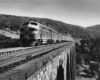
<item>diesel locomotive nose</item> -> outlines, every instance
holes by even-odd
[[[24,46],[31,46],[35,45],[36,41],[37,42],[39,34],[38,31],[39,33],[38,28],[38,27],[37,23],[33,23],[33,24],[30,22],[28,22],[24,24],[23,25],[20,29],[20,41],[23,47]]]

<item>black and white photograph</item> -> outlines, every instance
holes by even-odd
[[[0,0],[0,80],[100,80],[100,27],[100,0]]]

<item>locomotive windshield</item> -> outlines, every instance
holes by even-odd
[[[36,25],[38,24],[34,22],[30,22],[30,24],[35,25]]]
[[[27,22],[22,25],[25,25],[31,24],[34,25],[39,25],[35,22]]]

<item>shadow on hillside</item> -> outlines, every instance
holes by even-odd
[[[81,74],[80,77],[88,78],[92,78],[93,76],[85,74]]]

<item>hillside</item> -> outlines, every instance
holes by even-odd
[[[87,27],[87,29],[88,29],[100,32],[100,24],[96,25]]]
[[[1,30],[0,28],[0,34],[6,36],[4,37],[9,37],[13,39],[13,38],[17,38],[18,40],[19,36],[19,35],[13,31],[5,30]]]
[[[69,24],[63,22],[50,19],[44,18],[36,18],[32,17],[34,18],[30,17],[26,17],[22,16],[24,17],[21,16],[7,15],[0,14],[0,29],[4,29],[4,30],[8,29],[12,31],[16,31],[17,33],[18,30],[22,25],[24,23],[31,20],[34,20],[42,24],[48,26],[46,27],[50,27],[56,30],[61,33],[66,34],[70,33],[73,37],[78,38],[85,38],[83,37],[87,38],[90,38],[91,36],[90,31],[92,33],[94,33],[89,30],[80,26]],[[93,35],[92,36],[93,38]]]

